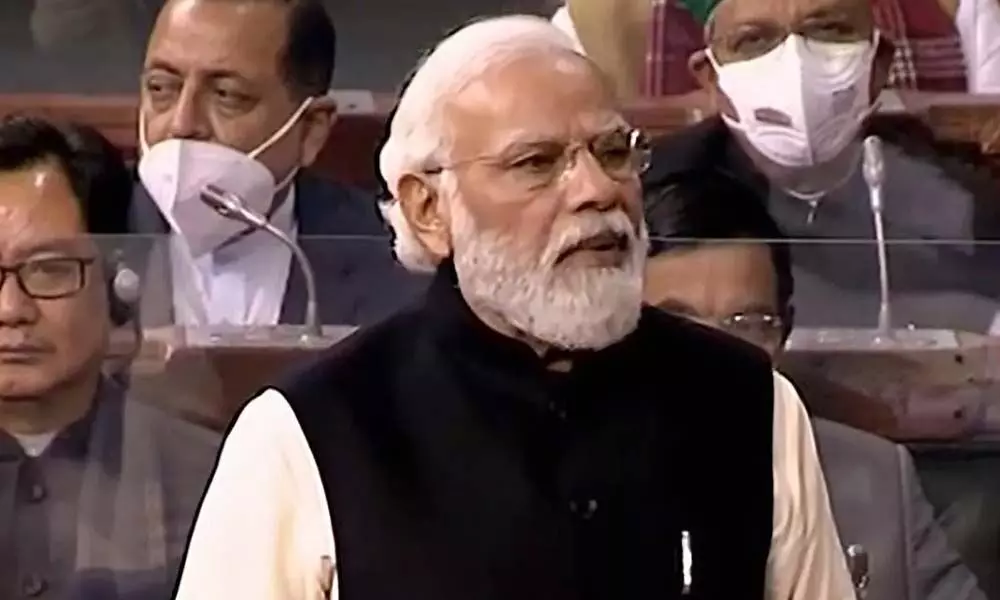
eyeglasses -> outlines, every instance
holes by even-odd
[[[773,349],[781,345],[784,323],[782,316],[771,313],[737,313],[720,320],[716,325],[721,329],[752,344],[769,349]]]
[[[839,46],[872,40],[872,35],[851,23],[819,21],[806,23],[791,29],[772,23],[756,23],[751,26],[743,27],[731,33],[718,35],[712,38],[709,45],[715,58],[722,64],[751,60],[765,55],[777,48],[792,34],[797,34],[804,40],[806,49],[817,48],[835,48]]]
[[[0,267],[0,291],[6,282],[8,275],[13,275],[22,291],[28,296],[35,299],[56,299],[68,297],[81,291],[86,285],[87,268],[96,260],[92,258],[65,258],[59,257],[33,260],[9,267]]]
[[[505,182],[515,188],[527,191],[534,191],[554,185],[574,164],[579,152],[585,150],[594,158],[607,176],[616,181],[626,181],[644,172],[649,166],[651,155],[651,146],[648,138],[640,130],[624,128],[600,135],[585,143],[562,144],[555,142],[542,142],[516,148],[502,155],[477,157],[437,166],[424,171],[428,174],[438,174],[446,170],[455,170],[474,164],[483,164],[497,170]]]

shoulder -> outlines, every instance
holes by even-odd
[[[639,323],[643,349],[639,371],[651,373],[662,373],[664,364],[669,364],[671,388],[701,397],[705,401],[685,403],[690,417],[709,420],[716,430],[735,437],[764,434],[770,444],[775,419],[780,418],[778,402],[781,396],[769,356],[758,348],[726,333],[647,306]],[[728,417],[724,421],[717,418],[719,406],[724,406]]]
[[[313,404],[312,399],[322,397],[322,404],[331,404],[327,399],[333,400],[332,395],[341,398],[364,396],[373,397],[377,390],[388,384],[396,367],[408,357],[412,356],[414,341],[423,329],[422,321],[415,307],[402,309],[384,320],[356,331],[348,337],[321,353],[315,361],[280,381],[275,388],[281,391],[296,413],[311,408]]]
[[[773,372],[770,359],[767,354],[755,346],[717,329],[701,325],[691,320],[675,316],[651,307],[644,307],[640,324],[641,331],[647,343],[660,347],[659,358],[666,354],[672,359],[699,367],[698,372],[703,373],[709,365],[715,373],[733,369],[736,374],[753,374],[771,380]]]
[[[714,116],[656,139],[653,143],[650,167],[643,176],[643,182],[647,185],[661,184],[671,177],[687,171],[704,169],[709,166],[719,167],[718,162],[728,155],[728,148],[733,139],[730,131],[721,118]]]
[[[190,474],[196,476],[202,473],[207,474],[214,463],[221,441],[221,435],[214,431],[183,419],[155,406],[147,404],[139,400],[129,400],[125,405],[126,418],[144,428],[159,449],[161,463],[171,465],[173,471]]]
[[[296,178],[296,215],[302,235],[373,235],[385,236],[389,233],[379,213],[377,199],[374,194],[349,185],[339,183],[304,172]]]
[[[826,469],[835,469],[837,465],[842,463],[853,468],[890,468],[898,470],[905,451],[894,442],[864,431],[824,419],[812,419],[812,424],[821,461]]]

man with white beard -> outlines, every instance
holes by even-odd
[[[381,173],[393,200],[387,211],[397,235],[397,255],[407,267],[435,271],[435,279],[421,303],[340,343],[310,368],[248,402],[227,437],[192,535],[176,598],[424,600],[702,599],[847,600],[853,597],[805,413],[791,384],[772,372],[765,354],[728,336],[640,305],[648,238],[643,221],[639,177],[649,155],[641,135],[624,122],[608,83],[563,34],[541,18],[514,16],[476,22],[447,38],[427,57],[401,96],[380,156]],[[734,399],[727,414],[718,414],[715,398]]]

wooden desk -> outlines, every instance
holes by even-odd
[[[812,413],[896,440],[947,443],[1000,441],[1000,340],[958,333],[956,346],[929,349],[805,348],[789,351],[780,368],[795,382]],[[145,345],[132,369],[134,385],[140,389],[139,396],[185,418],[222,431],[246,400],[283,374],[308,362],[323,348],[348,336],[351,328],[326,328],[326,340],[305,344],[295,343],[295,336],[280,335],[287,327],[278,327],[273,336],[265,329],[249,335],[247,341],[233,336],[228,342],[203,344],[172,328],[147,331]],[[126,338],[121,339],[120,352],[129,352]]]
[[[880,115],[880,119],[899,122],[905,128],[907,119],[914,119],[927,125],[945,152],[983,156],[1000,171],[1000,97],[909,93],[900,97],[907,113]],[[75,121],[94,126],[132,158],[136,155],[137,99],[132,96],[15,95],[0,95],[0,114],[19,112],[39,115],[58,121]],[[385,120],[393,99],[383,95],[376,98],[376,109],[373,113],[344,115],[337,122],[327,145],[319,157],[315,170],[324,176],[369,187],[377,180],[375,173],[375,151],[384,134]],[[631,121],[654,134],[665,134],[704,118],[714,112],[703,94],[697,94],[638,102],[627,108]]]

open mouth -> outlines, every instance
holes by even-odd
[[[0,345],[0,358],[8,357],[27,356],[36,356],[46,353],[46,349],[39,346],[31,345]]]
[[[623,253],[629,249],[630,240],[627,235],[620,233],[607,231],[587,238],[573,245],[562,252],[559,258],[560,261],[578,252],[607,253]]]

